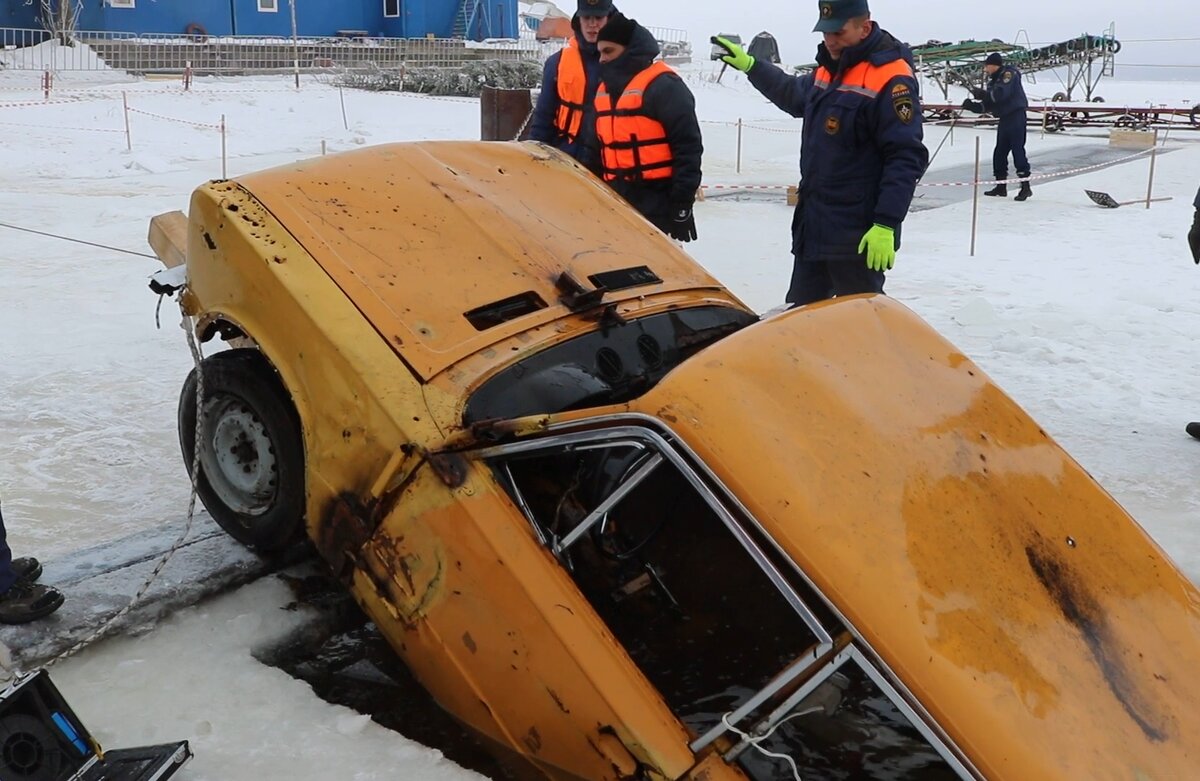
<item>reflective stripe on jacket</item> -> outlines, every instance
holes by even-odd
[[[596,96],[596,128],[600,146],[603,176],[606,181],[619,180],[635,181],[672,178],[674,160],[663,124],[643,114],[644,91],[657,77],[673,71],[664,63],[658,60],[639,73],[631,80],[614,105],[605,85],[601,83]]]
[[[575,38],[573,36],[562,51],[557,72],[557,90],[559,105],[554,121],[555,126],[561,136],[569,143],[574,143],[578,137],[583,120],[586,104],[586,94],[587,78],[583,60]]]
[[[923,142],[920,100],[907,48],[877,26],[862,44],[844,50],[838,60],[832,60],[823,44],[818,48],[818,70],[801,76],[792,75],[763,60],[756,61],[748,76],[752,84],[778,107],[803,120],[799,197],[793,225],[793,253],[802,261],[863,261],[858,248],[863,235],[876,223],[894,229],[897,249],[901,238],[900,227],[911,205],[916,184],[926,169],[929,154]]]
[[[869,62],[861,62],[846,71],[836,88],[837,92],[850,92],[861,95],[872,100],[876,98],[890,80],[898,76],[914,77],[913,69],[904,60],[900,59],[875,67]],[[816,69],[814,84],[818,89],[828,89],[833,81],[833,76],[827,68],[823,66]]]

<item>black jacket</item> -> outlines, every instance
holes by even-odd
[[[571,22],[576,44],[581,54],[587,81],[584,99],[585,107],[578,137],[573,143],[561,135],[555,125],[555,119],[560,106],[558,91],[558,73],[562,54],[561,50],[551,55],[545,63],[540,94],[531,119],[529,139],[549,144],[570,155],[593,171],[597,169],[595,134],[595,115],[594,98],[599,82],[599,56],[596,44],[587,42],[580,31],[579,16],[575,15]]]
[[[656,78],[647,89],[643,98],[643,113],[663,125],[673,157],[673,175],[670,179],[639,182],[610,181],[614,189],[649,220],[665,231],[670,226],[672,206],[691,205],[701,182],[702,137],[691,91],[677,74],[669,73]],[[653,63],[659,53],[659,44],[644,27],[638,26],[626,51],[619,58],[600,66],[601,77],[614,103],[634,77]]]
[[[1028,107],[1028,101],[1023,88],[1021,71],[1010,65],[1005,65],[990,76],[987,89],[982,101],[983,106],[988,112],[1001,119],[1014,116],[1024,116]]]

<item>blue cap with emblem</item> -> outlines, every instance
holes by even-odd
[[[819,20],[814,28],[814,32],[831,33],[841,30],[849,20],[869,15],[869,9],[867,0],[819,0]]]
[[[598,17],[606,17],[612,14],[614,9],[612,0],[578,0],[577,13],[579,16]]]

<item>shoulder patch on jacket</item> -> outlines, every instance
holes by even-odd
[[[907,91],[901,94],[893,93],[893,106],[897,116],[904,124],[909,124],[913,121],[915,114],[914,106],[911,94]]]
[[[1008,83],[1012,81],[1013,75],[1012,71],[1006,71],[1003,75],[1003,82]]]

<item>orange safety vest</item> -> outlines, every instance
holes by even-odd
[[[914,77],[913,70],[904,59],[898,59],[880,66],[874,66],[867,62],[862,62],[850,68],[843,76],[837,87],[838,92],[852,92],[874,100],[890,80],[899,76]],[[814,85],[820,89],[827,89],[831,84],[834,77],[826,67],[822,66],[816,69]]]
[[[576,38],[572,36],[562,51],[557,72],[557,90],[559,105],[555,118],[555,125],[561,136],[573,144],[580,133],[585,107],[587,76],[581,53]]]
[[[674,71],[662,61],[657,61],[634,77],[617,100],[615,108],[603,82],[599,85],[596,97],[596,126],[600,147],[603,177],[607,181],[618,179],[629,181],[668,179],[673,175],[673,157],[663,124],[642,114],[644,92],[657,77]]]

